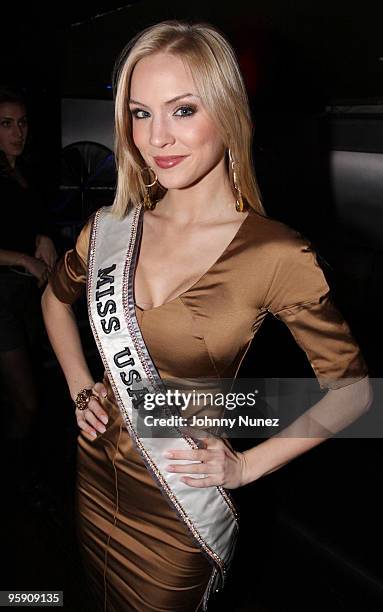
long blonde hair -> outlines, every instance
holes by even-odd
[[[140,59],[159,52],[166,52],[182,58],[191,71],[199,94],[206,109],[215,123],[226,149],[230,148],[235,162],[237,181],[242,193],[243,200],[258,212],[265,215],[252,161],[252,147],[253,129],[248,99],[243,80],[233,48],[220,31],[208,23],[192,23],[176,20],[168,20],[150,26],[133,37],[125,47],[116,62],[113,73],[115,108],[115,152],[118,171],[117,187],[112,212],[120,218],[125,216],[130,205],[138,205],[143,199],[145,192],[144,178],[141,169],[146,165],[133,140],[131,114],[128,106],[131,78],[135,66]],[[150,191],[151,198],[157,200],[167,191],[157,183]],[[227,155],[227,171],[232,173]],[[233,195],[237,195],[233,188]]]

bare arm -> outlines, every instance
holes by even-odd
[[[42,286],[46,282],[48,275],[48,269],[45,263],[36,258],[22,252],[2,249],[0,249],[0,265],[17,266],[22,266],[38,279],[38,286]]]
[[[51,344],[62,369],[68,385],[70,394],[73,400],[76,398],[78,392],[85,387],[92,387],[94,382],[85,359],[76,320],[71,306],[60,301],[54,294],[49,284],[42,295],[42,310],[45,324]]]
[[[329,390],[323,398],[281,432],[273,437],[243,453],[243,479],[241,485],[246,485],[282,467],[296,457],[316,446],[337,432],[348,426],[368,410],[373,400],[372,390],[369,377],[365,375],[363,379],[341,388],[334,390]]]
[[[46,328],[51,344],[65,376],[71,397],[74,401],[80,390],[84,388],[93,388],[95,384],[85,359],[76,320],[71,306],[58,300],[48,283],[42,298],[42,310]],[[83,411],[76,410],[78,426],[94,438],[96,436],[95,429],[102,433],[106,429],[98,419],[108,422],[107,415],[100,405],[97,400],[92,399],[88,404],[89,410]],[[95,391],[100,395],[106,396],[105,387],[100,383],[96,383]]]
[[[0,265],[11,265],[22,266],[27,267],[27,262],[31,257],[22,252],[14,251],[10,250],[0,249]]]

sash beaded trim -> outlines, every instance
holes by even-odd
[[[89,244],[87,290],[88,310],[91,327],[119,408],[133,442],[140,453],[151,475],[180,518],[187,526],[205,555],[213,565],[213,570],[203,598],[203,610],[207,611],[207,604],[212,590],[224,585],[227,572],[233,556],[238,533],[238,513],[230,495],[220,486],[195,489],[181,482],[174,482],[173,488],[157,465],[164,461],[161,456],[164,449],[159,439],[138,437],[128,411],[135,407],[128,390],[125,373],[118,370],[116,347],[125,346],[124,355],[130,355],[129,363],[134,365],[134,372],[137,376],[136,380],[147,379],[154,390],[162,388],[162,381],[148,352],[136,318],[134,294],[134,277],[138,248],[137,237],[142,227],[142,217],[143,209],[142,205],[130,211],[121,222],[112,216],[108,207],[100,208],[94,217]],[[118,316],[111,317],[106,328],[100,313],[104,314],[106,307],[99,309],[98,297],[105,294],[116,299],[108,299],[109,310]],[[192,448],[198,448],[197,442],[173,426],[178,434],[175,447],[180,447],[182,441]],[[129,231],[129,243],[121,273],[113,261],[112,252],[119,265]],[[210,503],[212,507],[211,522],[207,523],[204,517],[208,516]],[[179,498],[182,494],[182,486],[187,488],[183,503]],[[110,283],[108,289],[100,292],[99,288]],[[201,512],[196,514],[197,504],[201,505]],[[184,508],[186,502],[189,506],[189,511]],[[201,535],[202,525],[206,535]],[[120,391],[125,391],[124,400]],[[199,526],[194,523],[202,521]]]

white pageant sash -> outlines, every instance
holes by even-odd
[[[232,560],[238,535],[238,517],[237,510],[229,494],[223,487],[217,486],[194,488],[181,481],[179,473],[170,473],[165,469],[170,460],[164,456],[165,450],[198,448],[198,443],[175,427],[169,428],[172,437],[140,437],[134,426],[144,394],[160,390],[163,384],[144,342],[136,317],[134,291],[134,277],[142,227],[144,209],[141,205],[130,210],[126,217],[120,220],[111,214],[109,206],[99,209],[94,218],[89,246],[87,292],[89,317],[95,339],[118,405],[131,438],[158,486],[180,518],[186,525],[213,566],[212,574],[203,598],[203,610],[207,610],[208,599],[212,591],[223,587],[228,569]]]

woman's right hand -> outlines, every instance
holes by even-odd
[[[23,260],[23,264],[26,269],[34,276],[38,279],[38,286],[42,287],[48,279],[49,269],[45,262],[32,256],[28,256]]]
[[[105,426],[108,422],[108,415],[102,407],[100,403],[101,398],[107,397],[107,389],[103,383],[97,382],[92,388],[92,392],[93,394],[89,401],[85,410],[75,409],[77,423],[79,427],[89,440],[93,440],[97,438],[97,432],[103,434],[106,430]]]

